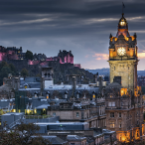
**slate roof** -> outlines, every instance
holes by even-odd
[[[50,141],[48,142],[52,142],[50,143],[54,145],[57,144],[55,145],[60,144],[64,144],[68,142],[64,140],[63,140],[60,138],[56,136],[41,136],[45,139],[48,139]],[[30,136],[33,138],[38,137],[36,136]]]
[[[48,104],[45,104],[41,105],[35,108],[38,109],[45,109],[49,108],[47,107],[51,105]]]
[[[4,91],[8,92],[13,88],[9,85],[7,84],[3,84],[5,85],[0,86],[0,91]]]
[[[81,137],[77,135],[67,135],[67,140],[72,141],[78,141],[86,139],[86,137]]]

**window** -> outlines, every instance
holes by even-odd
[[[115,102],[108,102],[108,106],[113,107],[115,106]]]
[[[137,130],[137,137],[139,137],[139,132]]]
[[[56,114],[57,113],[53,112],[53,116],[56,116]]]
[[[110,117],[114,117],[114,112],[111,112],[110,115]]]
[[[79,112],[76,112],[76,117],[79,117]]]
[[[115,128],[115,122],[114,121],[110,121],[110,128]]]
[[[122,127],[121,120],[119,123],[119,128],[121,128]]]
[[[119,136],[119,141],[122,141],[122,135]]]
[[[75,145],[75,143],[70,143],[70,145]]]
[[[121,117],[121,112],[119,112],[119,117]]]
[[[67,94],[65,94],[65,99],[67,99]]]
[[[79,99],[79,93],[77,93],[77,99]]]

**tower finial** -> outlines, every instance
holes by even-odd
[[[123,11],[125,7],[124,3],[122,1],[122,16],[124,13],[124,11]]]

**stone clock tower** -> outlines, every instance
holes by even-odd
[[[110,37],[109,56],[109,60],[108,60],[110,67],[110,83],[112,83],[114,79],[119,78],[121,78],[121,83],[122,87],[127,88],[130,90],[134,91],[134,90],[137,86],[137,66],[138,62],[137,51],[138,49],[136,45],[137,45],[136,34],[135,34],[132,36],[131,37],[128,31],[128,24],[125,18],[123,13],[122,16],[118,24],[118,31],[115,38],[110,33]]]

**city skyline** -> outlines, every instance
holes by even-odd
[[[109,52],[108,50],[109,44],[109,37],[110,33],[114,36],[116,35],[118,23],[122,13],[122,2],[114,0],[88,0],[60,0],[62,1],[54,0],[34,0],[26,0],[22,2],[17,0],[6,2],[2,0],[0,2],[0,39],[0,45],[7,47],[10,46],[14,46],[18,47],[22,46],[24,51],[29,50],[35,53],[45,53],[48,57],[57,55],[59,50],[71,50],[74,55],[75,63],[80,63],[82,66],[82,68],[90,69],[105,68],[109,68],[109,65],[107,61]],[[144,11],[145,2],[142,0],[139,1],[135,0],[128,0],[124,1],[125,7],[124,13],[128,23],[130,35],[137,33],[138,49],[139,47],[138,54],[140,60],[138,66],[138,70],[145,70],[144,64],[145,58],[145,48],[144,46],[145,42],[144,38],[145,34],[144,24],[145,18],[145,9]]]

